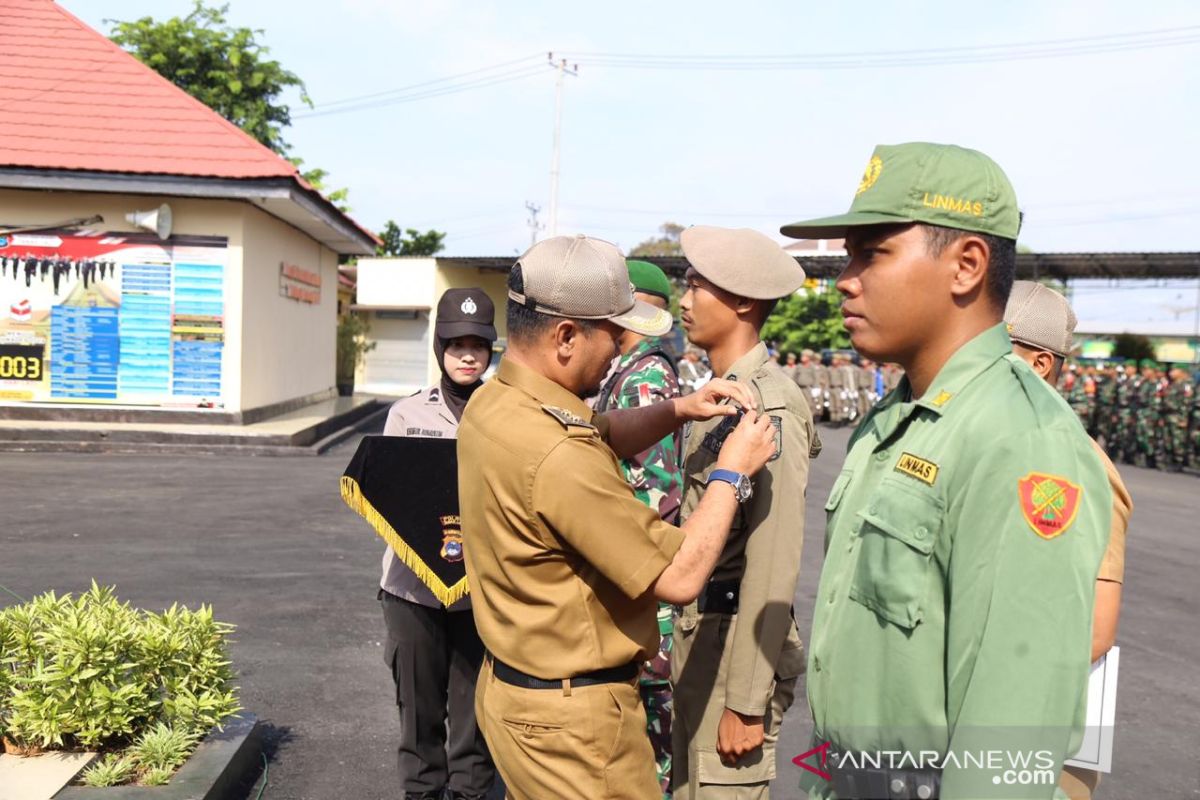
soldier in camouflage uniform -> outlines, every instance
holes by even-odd
[[[1062,373],[1062,384],[1060,389],[1066,401],[1078,417],[1085,430],[1089,427],[1090,412],[1086,381],[1076,365],[1072,364]]]
[[[1188,429],[1189,417],[1194,401],[1194,387],[1186,371],[1178,366],[1170,371],[1170,382],[1165,391],[1163,401],[1163,426],[1164,454],[1160,467],[1172,471],[1177,471],[1188,465]]]
[[[1158,365],[1153,361],[1146,359],[1141,362],[1141,380],[1137,388],[1135,465],[1154,468],[1159,451],[1161,406],[1161,386],[1159,378]]]
[[[1191,399],[1190,418],[1188,424],[1188,441],[1186,465],[1189,469],[1200,470],[1200,392],[1194,384]]]
[[[1118,459],[1127,463],[1133,463],[1136,450],[1136,420],[1137,398],[1140,382],[1136,361],[1128,360],[1116,389],[1116,408],[1115,423],[1113,432],[1114,460]]]
[[[1110,365],[1105,367],[1098,379],[1096,410],[1093,423],[1096,430],[1096,438],[1103,443],[1105,449],[1110,458],[1115,454],[1114,439],[1116,404],[1116,393],[1119,380],[1119,373],[1116,367]]]
[[[612,409],[638,407],[664,401],[680,395],[676,368],[661,339],[645,337],[625,330],[619,339],[620,353],[608,378],[598,394],[595,410],[601,412]],[[670,684],[673,619],[673,606],[660,602],[658,609],[660,648],[656,657],[644,663],[639,678],[639,685],[647,717],[647,730],[655,756],[658,778],[665,800],[671,797],[671,745],[672,689]],[[679,441],[673,433],[643,453],[620,462],[626,478],[639,500],[657,511],[664,520],[677,525],[682,498],[682,477],[679,465]],[[669,309],[671,288],[669,280],[656,265],[630,259],[627,263],[636,299]]]

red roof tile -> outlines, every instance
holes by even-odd
[[[292,164],[144,65],[51,0],[0,0],[0,162],[0,166],[231,178],[293,177],[306,187]]]

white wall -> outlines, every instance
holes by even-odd
[[[337,255],[305,234],[252,206],[244,205],[241,292],[245,302],[241,312],[242,355],[241,372],[241,409],[248,409],[332,390],[335,383],[337,277]],[[306,304],[280,295],[280,266],[284,261],[321,275],[320,303]]]
[[[430,309],[436,303],[436,258],[365,258],[357,260],[357,305],[399,308]]]
[[[383,316],[371,312],[369,339],[375,343],[375,348],[366,354],[356,376],[355,390],[366,393],[399,396],[407,396],[431,384],[427,379],[428,364],[432,361],[431,329],[428,312],[415,312],[415,319],[390,319],[385,311]]]

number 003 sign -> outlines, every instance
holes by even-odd
[[[44,345],[0,345],[0,380],[19,380],[40,381],[43,377],[43,367]]]

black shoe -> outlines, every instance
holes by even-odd
[[[484,800],[485,795],[473,795],[448,789],[445,795],[445,800]]]
[[[404,796],[404,800],[442,800],[443,796],[443,790],[431,790],[422,792],[406,792]]]

